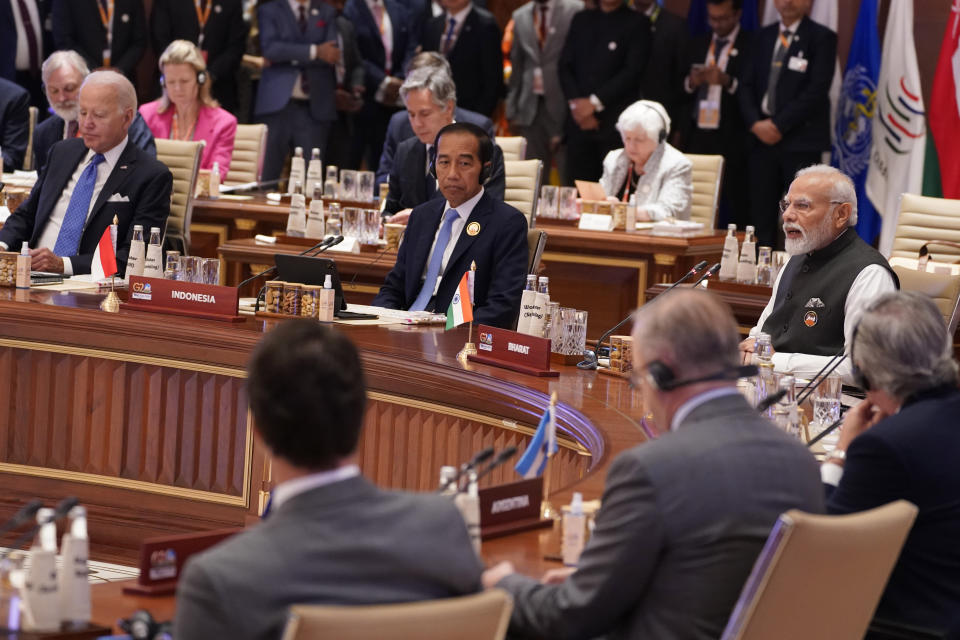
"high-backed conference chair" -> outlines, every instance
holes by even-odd
[[[193,195],[195,190],[202,149],[204,142],[181,141],[156,138],[157,159],[166,165],[173,175],[173,185],[171,196],[170,213],[167,222],[164,246],[170,249],[179,250],[184,255],[189,255],[190,239],[190,226],[193,204]],[[144,229],[145,235],[150,230]]]
[[[505,160],[504,164],[505,176],[505,191],[504,202],[516,208],[526,215],[528,223],[528,228],[535,228],[536,212],[540,189],[542,166],[542,160]]]
[[[929,197],[906,193],[902,197],[891,249],[889,257],[916,258],[922,246],[928,242],[938,240],[944,240],[956,243],[960,242],[960,200]],[[946,245],[934,245],[935,259],[941,260],[945,259],[954,260],[960,257],[960,250]]]
[[[960,315],[960,274],[928,272],[918,270],[915,266],[904,264],[906,260],[902,258],[891,258],[890,262],[891,266],[899,278],[901,291],[918,291],[930,297],[937,306],[943,316],[950,336],[955,333]]]
[[[527,233],[529,257],[528,269],[527,273],[532,274],[537,273],[548,236],[547,232],[539,229],[529,229]]]
[[[341,640],[368,640],[372,638],[387,638],[393,640],[501,640],[505,636],[512,609],[512,597],[504,591],[495,589],[471,595],[419,602],[385,605],[359,606],[298,605],[292,606],[282,640],[315,640],[321,638]]]
[[[237,125],[234,144],[228,176],[230,184],[254,182],[260,181],[266,146],[267,124],[245,124]]]
[[[724,159],[722,155],[711,155],[683,154],[693,163],[692,172],[693,191],[691,206],[691,220],[703,223],[706,230],[715,229],[720,191],[724,167]]]
[[[521,136],[515,136],[511,137],[496,137],[495,142],[502,150],[505,161],[516,160],[525,160],[527,142],[525,138]]]
[[[724,632],[721,640],[809,640],[815,638],[862,638],[868,626],[918,510],[916,506],[903,499],[871,510],[842,516],[811,515],[793,509],[780,516],[752,570]]]

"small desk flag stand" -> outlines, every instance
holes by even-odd
[[[120,306],[120,301],[114,289],[116,271],[111,277],[111,289],[100,305],[101,310],[111,313],[118,313]],[[113,247],[114,255],[116,254],[117,240],[118,219],[116,214],[110,227],[111,241]]]
[[[456,359],[464,366],[468,361],[468,356],[477,354],[478,351],[475,343],[472,342],[472,336],[474,293],[474,287],[476,267],[475,261],[472,261],[470,270],[468,273],[468,284],[470,303],[471,315],[471,319],[468,325],[468,339],[461,350],[457,353]]]
[[[547,459],[543,474],[543,496],[541,504],[541,517],[545,519],[558,519],[561,514],[555,509],[550,501],[550,465],[554,453],[551,447],[547,447]],[[551,414],[554,420],[556,419],[556,406],[558,398],[558,394],[555,390],[551,395],[550,402],[550,408]]]

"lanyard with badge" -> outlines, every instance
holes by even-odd
[[[97,0],[97,6],[100,16],[102,24],[106,32],[106,37],[107,47],[102,51],[103,67],[110,67],[111,63],[113,20],[115,8],[115,0],[109,0],[108,4],[108,8],[105,12],[102,0]]]
[[[699,101],[698,105],[697,124],[698,128],[712,130],[718,129],[720,120],[720,109],[723,87],[719,85],[710,85],[705,99]],[[717,66],[721,69],[726,69],[730,54],[733,48],[733,38],[726,43],[719,53],[718,59],[716,49],[716,36],[711,41],[706,60],[707,66]]]
[[[199,28],[198,47],[201,51],[206,63],[207,53],[203,47],[205,35],[205,26],[209,19],[213,3],[213,0],[206,0],[206,5],[205,9],[201,9],[201,0],[194,0],[195,9]]]

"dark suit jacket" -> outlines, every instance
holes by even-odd
[[[47,161],[48,154],[53,145],[64,139],[64,121],[53,112],[48,118],[35,127],[33,141],[34,167],[38,172],[43,169]],[[156,147],[153,135],[140,113],[136,110],[134,118],[128,130],[128,137],[135,146],[148,153],[152,158],[156,158]]]
[[[741,86],[742,69],[750,61],[752,38],[753,34],[740,29],[731,51],[736,51],[736,55],[729,55],[726,73],[736,79],[737,85],[733,93],[725,89],[721,91],[720,120],[718,129],[705,132],[718,139],[719,148],[725,153],[729,151],[743,150],[747,132],[743,121],[738,96]],[[718,150],[703,150],[688,146],[692,131],[697,128],[696,118],[698,111],[698,92],[695,88],[691,94],[685,94],[684,103],[680,113],[680,118],[674,122],[674,127],[680,131],[685,150],[694,153],[718,153]],[[712,33],[693,39],[688,48],[688,57],[685,64],[681,85],[694,64],[705,64],[712,37]]]
[[[617,119],[622,111],[639,98],[640,79],[649,53],[650,42],[648,20],[642,15],[625,6],[607,14],[598,9],[584,10],[573,17],[558,67],[560,82],[566,99],[585,98],[595,94],[604,106],[604,110],[596,114],[602,131],[612,131]],[[574,127],[572,118],[568,118],[569,125]]]
[[[596,525],[578,563],[578,570],[560,585],[547,586],[532,578],[514,574],[497,583],[515,597],[510,629],[525,637],[570,638],[678,638],[702,640],[719,638],[754,562],[780,513],[792,508],[815,513],[824,511],[817,462],[803,446],[756,413],[739,394],[718,397],[695,408],[676,430],[623,452],[610,465]]]
[[[402,209],[415,207],[427,201],[426,178],[427,154],[425,145],[415,136],[402,142],[397,149],[395,168],[388,177],[389,187],[385,208],[386,213],[393,214]],[[483,185],[489,197],[500,201],[504,201],[505,189],[505,171],[502,150],[494,144],[494,151],[491,163],[491,175]],[[443,196],[438,190],[433,197],[443,200]]]
[[[406,111],[399,111],[391,116],[388,126],[384,145],[376,174],[377,184],[387,182],[394,166],[394,156],[400,143],[415,136]],[[484,129],[493,140],[495,136],[493,122],[484,115],[455,106],[454,117],[455,122],[466,122],[478,125]]]
[[[236,75],[245,49],[248,30],[243,20],[241,0],[216,0],[203,31],[204,37],[203,50],[207,51],[207,68],[212,78],[212,94],[226,110],[235,111],[237,107],[237,96]],[[153,48],[158,58],[172,41],[182,39],[198,44],[200,28],[193,0],[154,0],[150,18],[150,24]]]
[[[379,28],[369,8],[364,0],[348,0],[344,8],[343,14],[355,25],[357,42],[364,63],[366,87],[365,100],[372,103],[377,90],[386,76],[386,58]],[[390,76],[404,78],[405,66],[414,53],[417,43],[408,9],[402,4],[393,0],[384,0],[384,5],[390,18],[393,39]]]
[[[166,166],[146,154],[128,140],[114,169],[105,182],[90,212],[81,238],[77,255],[69,256],[75,274],[89,273],[93,254],[100,239],[116,214],[118,218],[117,264],[120,274],[124,273],[134,224],[142,225],[145,233],[152,227],[164,228],[169,211],[172,177]],[[12,248],[19,249],[23,241],[28,241],[31,247],[36,246],[50,216],[71,176],[87,153],[87,149],[81,139],[71,139],[56,144],[51,150],[46,167],[40,174],[28,198],[7,220],[0,232],[0,240]],[[128,198],[130,202],[107,202],[115,194]]]
[[[474,320],[479,323],[505,328],[514,328],[517,319],[528,264],[527,229],[526,218],[522,213],[485,193],[480,199],[467,220],[447,264],[431,310],[441,313],[446,312],[462,277],[474,260],[477,264],[474,293]],[[447,202],[440,197],[414,208],[394,266],[372,304],[395,309],[408,309],[416,299],[422,285],[422,278],[432,245]],[[480,225],[479,234],[472,236],[465,231],[473,221]]]
[[[281,636],[290,604],[382,604],[434,599],[470,594],[479,590],[482,565],[470,545],[464,521],[450,500],[439,496],[381,490],[359,476],[320,487],[292,497],[263,522],[190,559],[178,584],[175,632],[177,640],[206,640],[216,638],[236,640],[275,640]]]
[[[835,491],[828,484],[828,513],[841,514],[863,511],[903,498],[919,507],[919,512],[891,575],[876,612],[876,617],[945,631],[960,611],[960,467],[957,463],[960,447],[960,390],[948,387],[921,393],[907,400],[898,413],[883,420],[856,438],[848,448],[842,479]]]
[[[14,14],[10,3],[17,0],[0,0],[0,78],[15,80],[16,69],[15,65],[17,46],[17,33]],[[53,51],[53,41],[52,34],[48,28],[48,19],[50,12],[50,0],[35,0],[41,25],[41,61]]]
[[[346,16],[341,15],[337,17],[338,34],[343,43],[342,50],[344,69],[343,87],[349,90],[356,86],[364,87],[365,73],[364,63],[359,48],[356,35],[356,30],[352,22]]]
[[[286,0],[273,0],[262,4],[258,8],[258,22],[263,56],[272,63],[263,70],[257,92],[254,110],[255,115],[260,116],[278,112],[286,106],[290,100],[293,88],[300,73],[305,67],[309,84],[309,103],[311,116],[317,121],[332,121],[336,119],[334,93],[336,86],[334,66],[320,59],[310,60],[310,45],[337,40],[336,17],[335,9],[322,0],[310,0],[308,12],[308,27],[305,33],[301,33],[297,19]]]
[[[29,135],[29,93],[18,85],[10,81],[0,78],[0,151],[2,151],[2,161],[3,171],[11,172],[22,168]]]
[[[776,86],[776,113],[771,117],[783,136],[779,146],[785,151],[822,151],[830,148],[829,91],[836,65],[837,35],[831,30],[804,17],[797,28]],[[756,121],[768,118],[761,110],[762,100],[767,90],[771,63],[780,27],[779,22],[764,28],[757,34],[752,55],[745,63],[739,95],[740,104],[745,124],[748,131]],[[805,72],[790,70],[788,62],[792,56],[802,57],[808,60]]]
[[[103,66],[103,52],[106,47],[106,31],[102,23],[96,0],[54,0],[52,12],[54,41],[57,49],[73,49],[83,56],[91,69]],[[111,59],[111,66],[119,69],[129,78],[133,79],[135,69],[146,49],[148,39],[143,0],[116,0],[113,23],[113,35]]]
[[[649,18],[651,41],[649,58],[646,62],[641,87],[642,98],[660,102],[664,107],[675,124],[684,98],[682,83],[688,69],[685,65],[689,33],[685,20],[661,7],[654,23]]]
[[[491,13],[474,5],[466,17],[452,49],[447,57],[450,64],[457,91],[457,104],[464,108],[491,117],[498,102],[505,92],[503,80],[503,58],[501,48],[501,33],[496,21]],[[448,16],[444,14],[430,19],[424,29],[423,49],[429,51],[441,51],[446,30]]]

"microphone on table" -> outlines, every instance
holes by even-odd
[[[634,312],[630,314],[602,335],[593,351],[587,350],[583,353],[586,359],[577,364],[578,368],[586,370],[594,370],[598,368],[599,352],[603,342],[618,329],[633,318]],[[686,273],[663,292],[659,297],[686,281],[701,271],[707,266],[708,262],[704,260],[696,264]]]
[[[35,499],[29,502],[18,511],[13,516],[0,526],[0,535],[4,535],[9,532],[18,528],[28,521],[35,517],[36,513],[43,505],[42,501]]]
[[[67,497],[60,501],[54,510],[53,514],[43,521],[35,523],[32,527],[19,536],[8,549],[4,552],[3,557],[6,557],[10,551],[17,549],[23,544],[35,536],[42,526],[66,517],[70,510],[79,504],[79,500],[75,497]]]
[[[341,236],[327,236],[327,237],[311,247],[298,254],[302,256],[307,254],[310,252],[326,246],[332,246],[332,245],[342,241],[343,237]],[[266,275],[276,270],[276,266],[274,265],[244,280],[236,286],[240,288],[249,283],[264,275]],[[340,237],[340,241],[336,239]]]
[[[315,251],[313,250],[317,247],[312,248],[302,255],[316,256],[325,251],[343,242],[345,238],[343,235],[337,235],[337,236],[329,238],[329,242],[324,241],[326,244]]]
[[[715,275],[719,271],[721,267],[721,263],[715,263],[706,271],[702,274],[698,280],[693,283],[692,288],[695,288],[699,285],[704,281]]]
[[[463,463],[457,471],[456,475],[449,480],[444,486],[440,487],[438,492],[442,493],[452,485],[459,486],[459,480],[463,475],[476,468],[476,466],[494,456],[494,448],[491,446],[483,449],[475,454],[470,461]]]
[[[827,435],[831,433],[835,430],[841,425],[843,421],[843,417],[840,417],[823,430],[823,431],[809,441],[806,446],[811,447],[822,439]]]
[[[517,453],[517,447],[513,446],[510,446],[499,453],[483,470],[479,472],[477,478],[478,480],[482,478],[499,466],[507,461]]]

